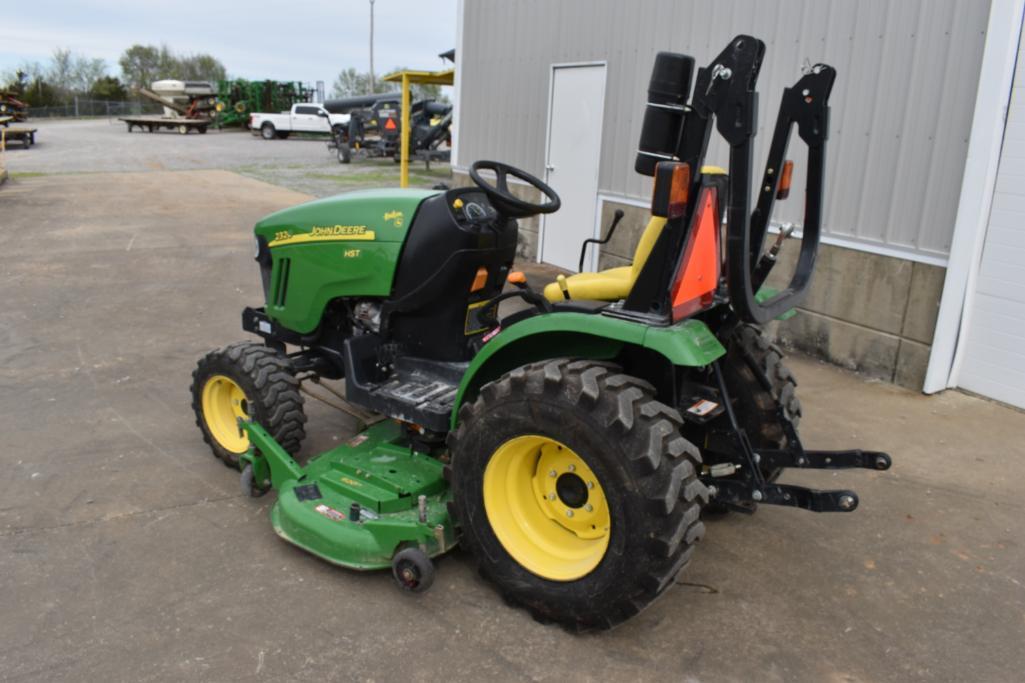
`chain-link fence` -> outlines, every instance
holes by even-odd
[[[124,101],[111,101],[77,98],[72,102],[65,105],[42,107],[29,107],[28,112],[29,118],[70,118],[93,117],[114,117],[132,115],[154,114],[158,115],[162,113],[162,107],[154,102]]]

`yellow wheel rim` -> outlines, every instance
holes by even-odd
[[[203,417],[209,432],[222,447],[233,453],[244,453],[249,447],[248,437],[238,424],[238,418],[249,420],[248,399],[239,385],[232,379],[224,375],[213,375],[205,383],[202,393],[202,405]]]
[[[485,469],[483,483],[483,495],[486,514],[492,529],[506,551],[524,568],[543,578],[555,581],[569,581],[581,578],[594,570],[606,553],[610,537],[610,515],[605,495],[597,477],[580,456],[559,441],[539,435],[524,435],[506,441],[492,455]]]

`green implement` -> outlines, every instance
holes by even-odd
[[[397,554],[410,547],[431,558],[454,548],[457,539],[446,508],[451,496],[443,477],[442,463],[403,444],[402,428],[393,421],[378,422],[344,444],[319,455],[303,468],[256,422],[239,422],[253,446],[241,459],[252,472],[246,477],[256,494],[270,485],[277,491],[277,501],[269,514],[275,531],[285,540],[333,564],[357,570],[371,570],[391,567]]]

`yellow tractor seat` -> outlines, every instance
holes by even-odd
[[[666,219],[652,216],[649,221],[636,247],[631,265],[609,269],[597,272],[585,272],[565,277],[566,288],[571,299],[583,300],[616,301],[626,298],[639,275],[655,243],[666,223]],[[542,294],[551,302],[558,302],[566,299],[559,281],[547,284]],[[706,165],[701,168],[702,175],[727,175],[726,169],[716,166]]]
[[[637,245],[631,265],[614,268],[596,272],[585,272],[565,277],[565,283],[571,299],[582,300],[615,301],[626,298],[638,276],[666,222],[665,218],[651,217]],[[545,286],[543,294],[551,302],[565,301],[565,297],[559,283],[554,282]]]

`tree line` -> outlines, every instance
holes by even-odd
[[[333,84],[332,95],[338,98],[343,98],[376,93],[387,93],[399,90],[399,84],[381,81],[379,75],[375,80],[371,91],[371,81],[369,72],[361,72],[351,67],[341,71]],[[429,99],[447,102],[448,98],[442,93],[442,86],[434,84],[411,84],[410,89],[412,101],[418,101],[424,99]],[[405,67],[395,67],[389,73],[405,70]]]
[[[147,87],[155,80],[166,79],[218,81],[226,78],[226,69],[220,61],[208,54],[177,54],[168,47],[135,44],[124,51],[118,61],[119,75],[112,75],[110,67],[104,59],[87,57],[64,48],[56,48],[47,63],[26,62],[0,76],[0,89],[10,92],[18,99],[34,107],[64,105],[79,97],[101,100],[120,101],[128,99],[141,87]]]
[[[142,87],[149,87],[153,81],[164,79],[217,81],[226,79],[226,69],[219,60],[208,54],[178,54],[165,45],[159,46],[135,44],[125,50],[118,60],[119,74],[113,75],[109,64],[101,58],[90,58],[65,48],[56,48],[47,63],[28,62],[0,75],[0,90],[6,91],[33,107],[64,105],[79,97],[100,100],[123,101],[131,97]],[[369,73],[347,68],[340,72],[333,85],[333,96],[344,97],[372,93]],[[416,85],[410,87],[413,100],[430,99],[447,101],[439,85]],[[383,93],[398,90],[398,85],[378,80],[374,82],[373,92]]]

